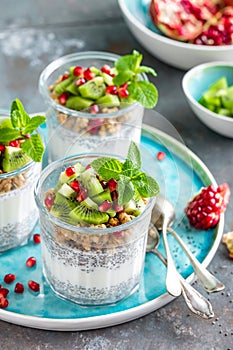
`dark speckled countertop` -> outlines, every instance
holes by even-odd
[[[131,34],[124,22],[116,0],[85,0],[39,0],[35,1],[23,0],[19,1],[1,0],[0,27],[0,74],[1,78],[0,93],[1,108],[8,109],[12,100],[17,97],[22,100],[28,112],[35,113],[46,109],[38,91],[38,82],[39,74],[47,64],[57,57],[77,51],[92,50],[109,51],[121,54],[129,53],[135,48],[144,54],[144,63],[154,67],[159,76],[150,79],[156,83],[161,97],[156,108],[176,129],[186,145],[202,159],[214,176],[218,183],[227,182],[233,189],[233,139],[228,139],[216,134],[204,126],[194,115],[185,101],[181,88],[181,80],[185,72],[169,66],[159,61],[143,49]],[[209,267],[210,271],[216,274],[227,287],[223,292],[208,296],[215,310],[215,318],[207,321],[197,318],[189,312],[181,297],[166,306],[139,319],[120,325],[107,328],[88,331],[66,332],[47,331],[28,328],[0,321],[0,350],[113,350],[180,350],[184,349],[203,350],[233,350],[233,260],[229,259],[225,246],[221,243],[217,252]],[[233,230],[232,212],[233,208],[233,196],[226,212],[224,232]],[[153,125],[149,113],[144,121]]]

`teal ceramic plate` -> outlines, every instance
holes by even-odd
[[[21,295],[16,295],[13,290],[15,285],[6,285],[10,289],[9,298],[9,305],[7,309],[0,309],[0,319],[16,324],[34,328],[51,330],[70,331],[91,329],[105,327],[118,324],[135,319],[151,312],[165,305],[174,299],[166,292],[165,283],[165,268],[155,255],[147,252],[144,270],[139,290],[126,299],[114,305],[95,307],[84,307],[62,299],[55,295],[45,281],[42,274],[40,245],[36,245],[32,241],[27,245],[0,255],[0,264],[1,268],[0,283],[4,285],[3,276],[8,273],[15,273],[18,280],[27,285],[27,281],[31,279],[40,283],[41,292],[37,295],[25,288],[25,292]],[[183,214],[183,210],[189,198],[202,187],[215,182],[214,178],[204,164],[189,150],[177,140],[154,128],[144,125],[141,138],[144,168],[156,177],[161,187],[161,192],[166,194],[176,207],[177,219],[174,226],[180,235],[189,245],[192,251],[202,263],[206,266],[210,263],[220,243],[223,230],[223,215],[217,228],[208,232],[191,230]],[[184,277],[190,282],[194,277],[192,268],[183,252],[170,234],[169,241],[177,267]],[[25,266],[25,260],[34,255],[37,259],[37,266],[30,269]],[[157,160],[156,155],[158,151],[166,152],[166,158],[162,161]],[[39,233],[39,224],[34,231]],[[159,248],[163,253],[162,242]]]

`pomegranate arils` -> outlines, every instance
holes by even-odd
[[[63,73],[62,80],[63,81],[69,78],[70,75],[68,73],[65,73],[64,75]]]
[[[70,186],[74,191],[79,192],[80,188],[80,184],[79,181],[75,180],[71,182],[70,185]]]
[[[216,226],[220,219],[220,215],[224,212],[228,203],[230,194],[230,190],[228,184],[224,183],[216,188],[212,185],[202,189],[187,205],[185,209],[185,212],[191,225],[198,229],[202,229],[206,230],[212,227]]]
[[[76,86],[80,86],[84,84],[86,81],[84,78],[80,78],[76,80],[75,83]]]
[[[83,77],[84,72],[84,68],[80,66],[76,66],[73,71],[73,75],[79,77]]]
[[[166,155],[165,152],[161,151],[160,150],[157,154],[156,158],[161,161],[161,160],[165,159]]]
[[[24,285],[22,284],[23,283],[17,282],[14,289],[14,292],[18,294],[22,294],[24,291]]]
[[[111,191],[111,197],[113,201],[116,201],[118,198],[118,193],[115,189],[114,191]]]
[[[99,130],[100,128],[103,124],[103,119],[99,118],[95,118],[97,119],[93,119],[89,120],[88,125],[88,132],[91,134],[96,134]]]
[[[94,72],[92,72],[90,68],[87,68],[84,72],[83,74],[85,79],[88,80],[92,80],[96,76]]]
[[[29,257],[26,262],[26,266],[30,268],[34,266],[35,266],[36,262],[36,258],[34,257]]]
[[[100,109],[98,105],[97,104],[93,104],[90,108],[90,112],[91,114],[95,114],[99,113]]]
[[[121,86],[118,90],[118,93],[119,97],[123,98],[127,98],[129,96],[129,92],[126,88],[122,87]]]
[[[123,235],[124,234],[123,231],[117,231],[119,232],[114,232],[113,235],[117,238],[121,238]]]
[[[35,244],[40,244],[41,243],[41,239],[40,234],[34,234],[33,236],[33,240]]]
[[[8,295],[9,291],[7,288],[2,288],[4,287],[0,288],[0,298],[5,297]]]
[[[9,146],[14,147],[19,147],[20,145],[19,141],[17,140],[13,140],[9,142]]]
[[[81,189],[76,199],[77,199],[78,202],[82,202],[87,196],[88,192],[87,189],[83,189],[85,188]]]
[[[104,65],[101,69],[102,72],[107,74],[110,75],[111,73],[111,67],[108,65]]]
[[[73,166],[69,166],[71,167],[66,168],[65,172],[68,177],[69,177],[75,174],[76,172],[75,168]]]
[[[113,205],[114,210],[118,213],[120,213],[124,211],[124,207],[119,205],[119,204],[115,202]]]
[[[7,284],[9,284],[13,282],[16,278],[17,277],[13,274],[9,273],[10,274],[6,274],[4,277],[4,282]]]
[[[54,203],[54,198],[55,198],[54,194],[48,193],[45,198],[44,202],[47,209],[50,210]]]
[[[64,92],[60,95],[59,100],[60,104],[65,105],[69,96],[70,95],[66,92]]]
[[[0,308],[2,308],[2,309],[7,307],[9,303],[7,299],[3,297],[0,297]]]
[[[39,283],[36,282],[32,280],[28,281],[28,286],[32,291],[37,292],[40,290],[40,286]]]
[[[112,207],[112,203],[109,201],[107,200],[105,201],[99,205],[99,211],[101,212],[105,212],[111,208]]]
[[[114,85],[109,85],[111,86],[107,86],[106,90],[106,94],[118,95],[116,94],[118,94],[118,90],[116,86]]]
[[[104,189],[108,188],[108,182],[104,180],[101,180],[100,182],[103,188]]]
[[[5,145],[1,144],[0,145],[0,152],[3,152],[1,153],[5,152]]]
[[[108,184],[110,192],[115,191],[117,188],[117,181],[116,180],[112,178],[113,179],[108,180]]]

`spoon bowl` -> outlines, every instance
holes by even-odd
[[[207,319],[214,317],[214,314],[210,302],[195,289],[177,272],[177,276],[179,280],[181,287],[181,292],[188,307],[193,313],[202,318]],[[159,244],[160,238],[157,229],[151,225],[149,229],[149,233],[148,234],[146,251],[155,254],[167,267],[167,261],[165,257],[156,249]]]
[[[204,267],[197,259],[184,242],[176,232],[171,226],[175,219],[175,211],[173,206],[171,202],[166,198],[163,195],[159,194],[156,199],[155,205],[152,211],[151,222],[158,230],[162,230],[163,226],[162,222],[164,217],[166,217],[168,221],[167,222],[168,226],[167,229],[174,237],[178,242],[182,248],[189,259],[199,280],[206,291],[210,293],[215,292],[221,291],[225,288],[224,284],[221,282]]]

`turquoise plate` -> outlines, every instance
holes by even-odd
[[[6,285],[10,289],[9,298],[9,305],[7,309],[0,309],[0,319],[13,323],[29,327],[50,330],[70,331],[91,329],[105,327],[118,324],[135,319],[151,312],[165,305],[174,299],[166,292],[165,283],[165,268],[155,255],[147,252],[144,270],[139,290],[125,300],[113,305],[97,307],[84,307],[57,297],[52,291],[42,276],[40,245],[36,245],[31,241],[27,245],[0,255],[1,276],[0,283],[4,285],[3,276],[8,273],[15,273],[18,280],[27,285],[27,281],[31,279],[40,283],[41,290],[38,295],[25,288],[25,293],[17,295],[13,292],[14,285]],[[189,246],[200,262],[207,266],[214,256],[221,240],[224,219],[223,215],[217,228],[208,232],[192,230],[183,214],[184,208],[188,200],[202,187],[215,182],[214,178],[206,167],[194,154],[178,141],[163,132],[148,126],[143,125],[141,144],[144,168],[156,177],[161,187],[161,192],[166,194],[173,203],[176,209],[177,218],[174,226],[180,235]],[[188,260],[179,246],[170,234],[169,242],[178,270],[190,283],[194,277],[193,271]],[[29,256],[35,256],[37,260],[37,266],[30,269],[26,268],[25,261]],[[162,161],[157,160],[156,155],[158,151],[166,152],[166,158]],[[159,247],[160,251],[164,252],[162,242]],[[33,231],[39,233],[39,225]]]

